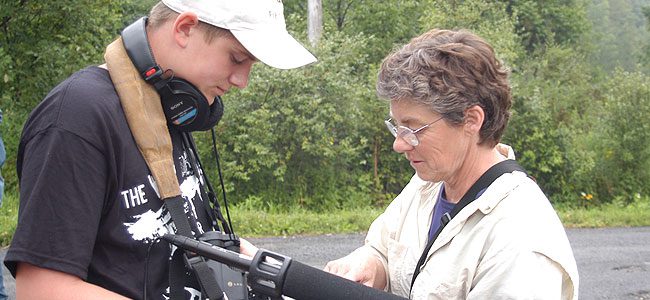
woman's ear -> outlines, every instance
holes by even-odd
[[[478,105],[474,105],[465,111],[465,122],[464,127],[467,132],[473,134],[477,134],[480,132],[485,116],[484,110]]]

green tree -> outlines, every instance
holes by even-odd
[[[514,101],[512,121],[506,133],[505,140],[512,145],[518,153],[518,158],[529,170],[552,200],[565,202],[579,199],[580,192],[592,190],[590,177],[596,159],[594,149],[587,146],[595,137],[591,135],[594,117],[600,110],[601,101],[596,88],[601,80],[592,69],[584,55],[572,48],[555,45],[548,45],[543,53],[527,58],[520,73],[513,74],[514,88]]]
[[[320,62],[310,66],[293,70],[277,70],[258,64],[251,74],[250,85],[247,89],[230,94],[225,98],[226,114],[218,128],[220,145],[223,149],[224,173],[229,183],[228,191],[234,195],[233,202],[262,197],[265,205],[301,206],[313,209],[321,209],[353,204],[351,200],[360,199],[356,195],[369,189],[370,183],[359,167],[363,162],[364,150],[367,146],[367,139],[359,129],[359,124],[369,121],[362,118],[361,103],[368,100],[373,95],[366,81],[358,78],[358,68],[365,68],[365,47],[367,39],[362,36],[348,37],[341,33],[333,33],[324,36],[315,52]]]
[[[513,116],[504,140],[515,148],[519,160],[533,174],[553,201],[578,202],[581,192],[593,193],[604,202],[638,193],[649,193],[639,178],[647,181],[648,164],[646,126],[647,74],[617,71],[609,78],[599,72],[600,65],[609,71],[621,66],[627,70],[640,55],[648,71],[650,67],[650,50],[649,30],[640,31],[650,17],[650,10],[641,8],[645,0],[598,0],[590,3],[579,0],[555,0],[543,2],[530,0],[484,1],[400,0],[387,2],[364,0],[335,0],[324,2],[324,31],[321,44],[311,50],[320,58],[316,65],[282,72],[258,64],[252,74],[250,88],[225,95],[226,117],[216,129],[227,189],[233,201],[268,209],[298,206],[315,209],[375,204],[382,205],[399,191],[414,173],[402,156],[392,151],[393,137],[385,131],[383,120],[388,112],[388,104],[377,99],[374,90],[377,70],[383,58],[395,47],[432,28],[468,29],[480,35],[493,45],[498,56],[512,71],[511,79],[514,97]],[[116,37],[124,26],[146,13],[154,0],[117,2],[94,0],[43,2],[21,0],[0,2],[0,102],[6,118],[2,128],[9,153],[9,162],[3,171],[7,178],[9,192],[15,191],[16,182],[14,166],[18,138],[27,114],[55,84],[87,64],[101,64],[105,46]],[[286,1],[287,29],[305,41],[307,1]],[[200,152],[206,155],[212,152],[210,135],[197,134]],[[214,165],[207,162],[208,172],[216,176]],[[589,62],[595,58],[602,62],[596,67]]]
[[[600,67],[604,70],[614,71],[618,67],[631,71],[635,70],[638,63],[643,61],[643,57],[649,52],[644,47],[644,41],[650,40],[650,35],[645,26],[645,19],[640,2],[631,0],[599,0],[590,2],[587,9],[589,18],[592,25],[592,30],[589,35],[591,40],[590,55],[592,61],[596,62],[595,66]]]
[[[516,33],[522,40],[522,44],[529,53],[533,53],[540,48],[550,44],[569,45],[578,45],[589,26],[585,9],[586,1],[578,0],[555,0],[547,1],[525,0],[508,0],[506,1],[500,1],[507,5],[507,10],[516,22]]]
[[[19,135],[27,115],[55,84],[86,65],[102,63],[104,48],[114,38],[124,26],[135,19],[135,15],[146,14],[145,7],[149,6],[152,1],[122,3],[108,0],[86,0],[78,1],[66,0],[49,2],[20,0],[22,1],[1,1],[0,7],[0,104],[4,112],[3,137],[7,146],[8,160],[3,173],[6,177],[9,192],[15,190],[16,182],[14,167]]]
[[[384,1],[360,0],[334,0],[332,1],[323,1],[323,16],[325,27],[324,36],[333,31],[340,31],[350,36],[360,34],[373,38],[367,41],[366,53],[370,60],[375,62],[379,61],[397,44],[402,44],[421,32],[417,20],[425,10],[425,5],[422,1],[412,0]],[[288,14],[297,14],[304,17],[307,13],[307,1],[285,2],[285,7]],[[306,25],[296,23],[298,25],[306,29]]]
[[[602,86],[602,109],[599,114],[595,115],[594,134],[597,138],[592,140],[591,146],[596,150],[598,159],[590,178],[595,182],[594,190],[604,203],[614,200],[621,200],[625,203],[631,203],[637,195],[646,196],[650,194],[650,187],[648,183],[650,179],[650,119],[650,76],[639,72],[625,72],[618,69]]]
[[[650,6],[646,6],[642,8],[642,12],[645,18],[646,30],[647,35],[648,33],[648,38],[644,41],[644,45],[641,58],[641,63],[644,67],[645,74],[650,74]]]
[[[497,55],[509,68],[516,69],[519,58],[524,54],[523,49],[520,45],[520,40],[516,33],[515,19],[507,13],[506,7],[503,3],[480,1],[476,0],[470,1],[457,1],[429,0],[427,12],[420,19],[421,26],[426,30],[431,28],[452,29],[468,29],[482,37],[492,45]]]
[[[364,156],[357,168],[362,174],[364,184],[359,184],[362,190],[366,188],[368,182],[372,182],[372,198],[381,202],[393,197],[391,195],[400,191],[404,184],[413,173],[412,169],[403,161],[402,157],[392,151],[392,138],[386,131],[383,122],[388,113],[387,103],[378,100],[374,93],[374,88],[377,66],[395,45],[402,44],[421,33],[420,25],[415,21],[425,10],[425,4],[419,1],[407,0],[388,2],[381,2],[362,0],[338,0],[324,2],[325,39],[329,35],[342,35],[351,37],[362,36],[365,46],[353,70],[354,74],[349,80],[364,82],[363,89],[368,93],[359,105],[362,121],[358,125],[359,134],[367,141],[362,147],[360,153]],[[298,1],[285,4],[287,13],[294,16],[302,16],[306,14],[306,2]],[[304,25],[292,18],[292,31],[299,32]],[[387,198],[383,193],[388,193]]]

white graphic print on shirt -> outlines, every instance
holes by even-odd
[[[133,240],[148,244],[155,242],[166,233],[176,233],[176,228],[169,212],[163,205],[155,211],[151,209],[141,214],[137,214],[130,216],[130,222],[123,223],[128,233]],[[188,217],[193,233],[198,236],[206,231],[199,220],[199,215],[196,209],[203,209],[201,205],[202,200],[201,186],[205,182],[196,175],[202,173],[194,171],[188,159],[187,151],[178,156],[179,166],[181,175],[180,182],[180,187],[181,195],[184,200],[183,207],[184,211]],[[121,192],[123,203],[123,207],[127,210],[136,208],[147,203],[152,199],[160,199],[160,194],[156,182],[153,176],[149,175],[146,183],[142,184]],[[192,300],[201,300],[201,291],[189,286],[185,286],[186,295]],[[169,288],[168,286],[162,298],[169,299]],[[177,248],[172,245],[171,251],[172,255]],[[147,195],[147,192],[152,194],[152,190],[156,195]]]
[[[134,240],[146,243],[150,243],[161,237],[167,233],[173,233],[176,231],[169,212],[164,206],[155,211],[149,210],[142,214],[132,216],[133,222],[125,222],[124,224],[128,232]],[[205,232],[202,224],[198,220],[198,214],[194,199],[198,199],[198,203],[202,202],[201,186],[202,182],[191,169],[191,165],[188,161],[186,152],[182,152],[184,153],[178,157],[181,163],[182,182],[180,184],[181,195],[184,200],[184,210],[187,215],[188,213],[198,232],[192,232],[199,235]],[[129,209],[142,205],[148,202],[144,183],[132,188],[121,192],[124,202],[124,208]],[[148,177],[149,184],[155,192],[157,197],[160,198],[156,182],[150,174]]]
[[[166,213],[163,215],[164,208],[162,206],[159,210],[155,211],[150,210],[142,214],[134,216],[137,221],[130,223],[124,223],[124,224],[134,240],[141,241],[145,243],[150,243],[167,233],[174,232],[173,224],[171,219],[171,215],[165,210]]]

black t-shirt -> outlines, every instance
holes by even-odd
[[[168,244],[156,239],[164,234],[175,231],[170,215],[157,194],[156,184],[131,134],[119,100],[106,69],[90,67],[76,73],[53,89],[50,93],[34,110],[25,124],[19,148],[17,167],[20,180],[20,204],[16,232],[4,262],[14,275],[16,262],[23,262],[75,275],[89,282],[134,299],[142,299],[146,270],[147,299],[165,299],[169,292],[168,277],[168,264],[172,249]],[[175,166],[191,227],[196,235],[212,230],[203,201],[203,178],[192,167],[180,133],[171,131]],[[185,289],[187,299],[194,299],[201,292],[195,280],[189,276]]]

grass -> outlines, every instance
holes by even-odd
[[[15,231],[18,217],[17,218],[18,208],[18,199],[17,195],[9,193],[5,193],[3,196],[2,205],[0,208],[0,248],[5,246],[9,244],[14,231]]]
[[[626,204],[616,201],[612,203],[589,207],[571,208],[558,207],[557,211],[565,227],[627,227],[650,226],[650,197],[637,197],[634,203]]]
[[[307,235],[362,232],[367,230],[372,221],[383,211],[383,209],[373,208],[360,208],[356,209],[345,209],[326,212],[328,213],[318,213],[301,209],[296,209],[286,212],[264,212],[235,209],[231,210],[231,214],[234,230],[238,235],[246,237],[275,236],[302,235]]]
[[[318,213],[299,208],[282,210],[275,209],[271,212],[267,212],[238,207],[233,207],[230,212],[235,232],[243,237],[283,236],[365,232],[370,224],[384,209],[378,208],[370,208],[343,209],[324,213]],[[631,204],[614,203],[596,206],[584,207],[557,206],[556,209],[565,227],[619,227],[650,226],[650,197],[641,197]],[[5,246],[9,244],[16,227],[18,206],[18,201],[16,195],[6,194],[0,212],[0,245]]]

